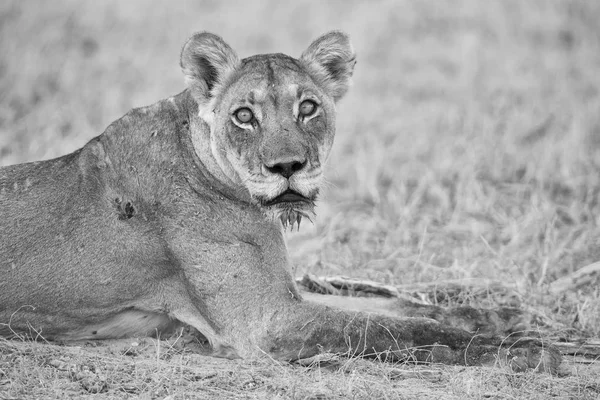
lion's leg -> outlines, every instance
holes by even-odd
[[[275,280],[263,280],[264,286],[252,285],[258,289],[272,283],[270,290],[252,291],[237,291],[237,286],[231,284],[220,286],[216,296],[194,296],[195,301],[182,299],[171,303],[170,315],[194,327],[207,336],[217,355],[250,357],[268,354],[277,359],[289,361],[311,357],[322,352],[343,353],[352,356],[380,357],[387,359],[469,365],[489,365],[501,358],[518,369],[530,368],[555,372],[560,364],[560,354],[553,348],[538,341],[504,342],[498,337],[472,334],[464,330],[452,327],[427,318],[402,318],[340,309],[302,300],[292,286],[286,286]],[[190,288],[205,285],[205,281],[191,274],[186,277]],[[194,273],[199,269],[194,267],[189,270]]]
[[[304,298],[318,303],[355,311],[373,312],[395,317],[405,317],[428,318],[433,319],[445,325],[454,327],[474,333],[505,336],[526,331],[530,328],[526,314],[520,309],[505,307],[494,309],[483,309],[466,306],[454,307],[443,307],[432,305],[425,305],[399,298],[367,297],[357,297],[321,294],[306,292],[302,294]]]
[[[361,312],[347,311],[303,300],[288,269],[284,243],[280,234],[238,242],[212,242],[208,245],[198,239],[200,236],[179,228],[167,232],[171,242],[171,249],[182,269],[181,284],[190,297],[178,298],[174,295],[182,290],[173,289],[168,306],[171,314],[201,331],[208,325],[214,343],[229,344],[242,358],[268,354],[281,360],[292,360],[310,357],[322,351],[373,356],[382,352],[394,359],[410,359],[450,364],[487,364],[498,355],[502,341],[496,337],[480,336],[427,319],[415,318],[399,318]],[[533,347],[527,344],[518,360],[529,368],[555,369],[558,364],[551,355],[553,350],[541,347],[541,351],[533,351]],[[189,303],[193,309],[181,308],[183,303]]]
[[[422,317],[434,319],[442,324],[462,329],[469,332],[492,335],[503,335],[522,334],[530,329],[529,316],[520,309],[508,307],[503,307],[492,309],[475,308],[469,306],[447,307],[443,307],[432,305],[421,305],[397,299],[390,308],[391,313],[408,317]]]
[[[323,351],[328,352],[345,353],[351,355],[390,358],[394,360],[422,361],[449,364],[478,365],[488,365],[501,358],[517,369],[524,369],[528,368],[555,372],[560,362],[560,354],[553,348],[532,340],[513,343],[503,342],[498,338],[480,335],[473,335],[463,330],[445,326],[433,320],[420,318],[392,318],[380,315],[345,311],[307,302],[300,302],[294,311],[277,320],[271,332],[272,339],[268,351],[277,358],[291,360],[309,357]]]

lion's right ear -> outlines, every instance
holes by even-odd
[[[185,76],[187,86],[192,92],[193,96],[200,105],[206,104],[215,92],[236,69],[239,65],[239,60],[236,54],[228,44],[223,41],[219,36],[206,32],[201,32],[193,35],[184,45],[182,50],[180,63]]]

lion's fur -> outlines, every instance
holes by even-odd
[[[311,356],[322,350],[366,354],[390,350],[392,358],[412,357],[450,363],[478,363],[497,351],[498,338],[477,336],[424,318],[403,319],[343,310],[303,300],[292,278],[280,220],[298,224],[301,217],[311,215],[323,167],[331,147],[335,130],[335,104],[349,87],[355,57],[347,35],[335,31],[320,37],[297,59],[280,54],[260,55],[241,60],[220,37],[207,33],[196,34],[183,46],[181,63],[189,88],[176,96],[147,107],[132,110],[76,152],[57,159],[0,168],[0,335],[24,335],[59,340],[97,339],[168,332],[185,323],[201,331],[219,355],[247,357],[265,353],[288,360]],[[239,106],[251,108],[256,121],[245,126],[231,117]],[[271,203],[288,188],[305,197],[307,202]],[[315,102],[319,110],[312,116],[299,116],[297,105],[305,99]],[[286,163],[295,165],[296,172],[286,179],[275,171]],[[409,350],[424,345],[426,350]]]

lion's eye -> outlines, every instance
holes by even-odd
[[[316,112],[317,106],[315,102],[310,100],[305,100],[300,104],[299,109],[299,114],[304,117],[310,116]]]
[[[251,110],[247,108],[240,108],[235,112],[235,116],[237,120],[241,123],[248,123],[254,118],[253,114]]]

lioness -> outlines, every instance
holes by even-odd
[[[479,364],[493,359],[503,341],[495,337],[480,336],[424,318],[400,318],[339,309],[303,300],[292,277],[282,230],[287,225],[300,225],[303,218],[312,217],[325,163],[333,143],[335,127],[335,104],[348,91],[356,57],[346,34],[334,31],[317,38],[298,59],[281,54],[264,54],[242,59],[219,37],[209,33],[197,33],[185,43],[180,57],[188,88],[180,94],[144,108],[132,110],[76,152],[56,159],[0,168],[0,335],[26,335],[64,341],[116,338],[170,331],[185,323],[205,335],[217,356],[250,357],[265,353],[277,359],[294,360],[309,357],[323,351],[362,355],[384,354],[391,359],[413,359],[446,363]],[[554,368],[557,354],[532,341],[512,347],[514,359],[520,366]]]

